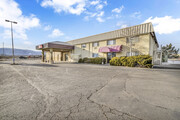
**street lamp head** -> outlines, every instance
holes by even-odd
[[[7,22],[10,22],[16,24],[17,24],[17,22],[8,20],[4,20]]]
[[[11,22],[9,20],[5,20],[7,22]]]
[[[12,22],[15,24],[17,24],[17,22]]]

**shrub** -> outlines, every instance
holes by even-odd
[[[102,62],[105,63],[106,61],[106,59],[101,57],[98,57],[94,58],[85,58],[81,59],[81,57],[78,62],[81,63],[87,63],[98,64],[102,64]]]
[[[139,56],[124,57],[115,57],[110,60],[110,65],[118,66],[122,66],[135,67],[139,67],[137,66],[142,67],[150,68],[154,65],[152,65],[152,60],[151,56],[147,55],[141,55]]]
[[[78,61],[78,63],[83,63],[83,59],[81,57]]]
[[[120,58],[116,57],[113,57],[110,61],[110,65],[118,66],[122,65]]]
[[[83,58],[83,63],[90,63],[90,62],[89,58],[85,57],[87,58]]]

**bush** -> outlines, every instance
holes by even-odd
[[[102,62],[105,63],[106,61],[106,59],[104,58],[99,57],[95,58],[85,58],[81,59],[81,57],[78,62],[81,63],[87,63],[98,64],[102,64]]]
[[[81,57],[78,61],[78,63],[83,63],[83,59]]]
[[[124,57],[115,57],[110,60],[110,65],[118,66],[122,66],[135,67],[143,67],[150,68],[154,65],[152,65],[152,60],[151,56],[147,55],[141,55],[139,56]]]

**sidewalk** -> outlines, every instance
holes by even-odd
[[[154,65],[153,68],[166,69],[180,69],[180,61],[169,61],[165,63],[162,63],[162,65]]]

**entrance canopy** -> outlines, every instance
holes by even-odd
[[[122,49],[122,45],[120,45],[116,46],[104,47],[99,48],[99,52],[103,52],[101,53],[105,52],[103,53],[114,52],[120,52]]]
[[[50,42],[39,45],[36,46],[36,49],[39,50],[44,50],[47,51],[45,50],[50,51],[48,50],[53,49],[53,51],[69,51],[74,49],[74,46],[66,42],[54,41],[55,42]]]

